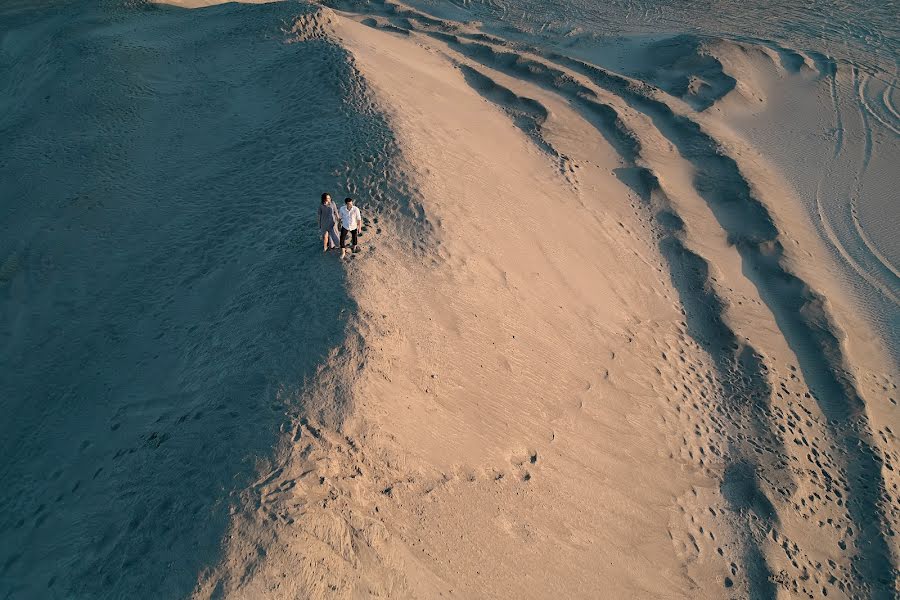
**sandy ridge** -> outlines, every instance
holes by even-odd
[[[680,331],[696,340],[677,351],[684,362],[685,352],[695,355],[697,382],[690,384],[693,376],[686,378],[682,398],[686,400],[698,391],[694,384],[700,383],[700,395],[707,399],[722,397],[722,401],[710,411],[695,404],[688,412],[685,426],[696,429],[695,423],[702,423],[709,437],[699,445],[672,446],[679,454],[702,470],[712,480],[719,480],[718,493],[706,488],[701,496],[696,489],[678,502],[687,519],[687,531],[699,526],[699,533],[686,533],[679,560],[687,561],[692,580],[703,589],[710,589],[709,579],[717,579],[716,572],[722,573],[710,557],[723,555],[723,549],[736,560],[724,563],[726,575],[717,576],[729,588],[735,587],[754,597],[766,597],[773,594],[776,587],[800,592],[808,572],[817,568],[818,544],[805,537],[822,535],[786,517],[784,511],[800,509],[790,500],[805,490],[816,490],[821,483],[814,474],[811,480],[789,465],[791,461],[805,462],[807,457],[786,450],[785,433],[811,439],[814,449],[824,438],[826,445],[844,439],[848,445],[839,454],[849,453],[847,459],[839,459],[837,469],[842,472],[849,468],[848,478],[841,481],[838,489],[849,490],[852,499],[847,519],[864,521],[863,514],[877,513],[880,500],[874,496],[868,498],[866,488],[854,488],[856,481],[878,475],[879,467],[871,461],[869,450],[856,454],[857,434],[848,432],[841,420],[850,418],[840,411],[843,402],[854,402],[855,391],[839,391],[840,386],[853,385],[846,375],[838,347],[829,343],[826,337],[799,352],[806,352],[810,361],[820,364],[823,356],[831,356],[835,366],[807,374],[834,391],[835,397],[824,405],[826,411],[789,398],[795,396],[803,399],[804,387],[795,392],[798,377],[792,372],[785,378],[772,379],[771,357],[763,357],[754,347],[739,339],[729,323],[733,305],[727,310],[708,262],[689,246],[698,246],[688,224],[686,231],[683,219],[677,212],[682,207],[673,203],[663,190],[657,177],[648,167],[668,143],[677,152],[688,152],[682,158],[692,165],[703,189],[702,178],[738,183],[737,194],[749,195],[749,189],[736,165],[722,158],[719,146],[702,129],[692,124],[680,113],[675,113],[651,88],[557,54],[549,56],[550,62],[541,57],[510,51],[502,41],[481,34],[446,32],[457,27],[394,4],[386,4],[383,16],[372,16],[371,8],[359,18],[363,24],[414,39],[416,45],[437,48],[451,59],[450,68],[459,68],[468,85],[512,118],[511,124],[543,154],[550,158],[556,172],[572,190],[595,189],[592,185],[585,185],[582,164],[564,144],[553,138],[567,118],[584,119],[599,132],[604,144],[624,161],[624,167],[615,168],[616,176],[634,193],[636,212],[646,218],[661,253],[659,258],[650,260],[667,267],[686,316],[685,329]],[[349,21],[338,19],[335,23],[343,40],[368,67],[363,69],[365,76],[374,84],[381,108],[391,114],[392,125],[402,135],[404,154],[417,158],[405,167],[419,185],[436,174],[426,167],[424,172],[418,171],[415,164],[428,150],[404,123],[410,116],[404,112],[411,107],[398,108],[396,90],[383,78],[385,74],[402,67],[386,67],[384,61],[396,61],[398,55],[391,53],[394,46],[425,59],[404,42],[391,41],[379,34],[372,38]],[[408,425],[397,425],[397,409],[384,404],[386,396],[398,394],[398,390],[409,389],[402,393],[414,398],[417,394],[403,384],[398,388],[393,384],[386,388],[379,386],[380,392],[361,396],[357,421],[351,428],[367,432],[369,443],[361,451],[366,452],[379,447],[392,447],[401,457],[411,452],[418,458],[412,462],[427,472],[443,462],[443,451],[405,429]],[[775,278],[791,277],[777,259],[773,260],[771,247],[758,254],[755,247],[766,247],[777,233],[771,219],[755,200],[748,199],[745,209],[750,216],[718,214],[716,205],[712,205],[714,215],[729,233],[728,245],[745,260],[756,261],[764,268],[782,270]],[[389,551],[381,540],[376,562],[366,566],[351,559],[357,566],[348,580],[372,569],[381,576],[373,576],[387,593],[413,594],[436,589],[455,589],[461,583],[457,578],[464,570],[429,581],[410,579],[411,567],[404,561],[417,554],[406,555],[395,548]],[[890,560],[879,529],[864,529],[861,535],[864,551],[853,566],[830,559],[833,570],[832,583],[847,591],[886,584],[874,574],[884,570],[883,561]],[[428,358],[413,350],[407,341],[402,343],[399,353],[385,364],[383,356],[370,355],[367,369],[380,373],[383,379],[391,383],[399,368],[403,370]],[[394,263],[392,276],[387,280],[376,274],[374,281],[364,283],[358,293],[378,306],[377,298],[386,290],[402,288],[403,276],[417,280],[430,277],[423,273],[403,275]],[[407,482],[408,489],[424,489],[428,495],[445,486],[456,490],[461,480],[478,481],[478,475],[465,475],[466,469],[449,476],[441,466],[442,474],[436,477],[436,483]],[[439,234],[438,256],[429,266],[441,270],[441,264],[453,264],[461,247],[469,251],[469,245],[459,246],[459,239],[448,239]],[[756,302],[792,315],[797,301],[782,292],[774,295],[764,289]],[[540,88],[571,100],[578,116],[562,117],[563,107],[548,108],[554,100],[537,101],[534,95]],[[400,329],[366,326],[365,340],[376,345],[387,343],[408,326],[408,322]],[[389,301],[407,320],[412,313],[419,318],[430,311],[418,293],[411,298],[417,309],[403,308],[404,304],[396,296]],[[425,202],[425,211],[437,215],[438,227],[459,235],[461,231],[446,224],[454,218],[453,213],[441,214],[452,205],[441,206]],[[398,512],[390,511],[385,523],[394,518],[393,533],[410,544],[408,525],[399,525],[406,520],[402,501]],[[826,474],[824,497],[828,498],[836,480],[832,465],[813,459]],[[427,546],[422,550],[434,560],[438,556],[458,556],[467,545],[456,548],[441,545],[441,552],[435,556],[435,546]],[[820,336],[821,323],[810,325],[801,319],[792,326],[804,337],[814,330]],[[526,450],[519,465],[535,464],[544,451]],[[493,587],[507,590],[510,583],[502,572],[494,571]],[[719,546],[707,549],[698,541],[708,539],[713,529],[717,530]],[[398,486],[394,483],[383,488],[381,493],[391,499],[401,498]],[[527,96],[501,83],[501,79],[530,87]],[[443,498],[438,504],[442,515],[453,514],[452,501]],[[671,417],[663,417],[663,423],[672,418],[673,425],[681,420],[682,408],[676,405]],[[682,528],[670,519],[669,533],[677,540],[684,534],[677,532]],[[810,507],[810,517],[817,513],[832,514],[829,523],[837,516],[823,507]],[[804,418],[814,433],[804,433],[795,422]],[[436,45],[419,37],[418,30],[448,46]],[[453,319],[450,331],[459,330],[458,317],[446,314],[440,317]],[[430,424],[434,431],[453,431],[455,427]],[[532,486],[532,474],[527,470],[520,480]],[[869,434],[864,419],[859,425],[864,441]],[[650,144],[652,160],[643,156],[645,142]],[[431,420],[437,415],[433,413],[410,423],[422,426],[422,419]],[[363,501],[354,511],[371,510],[371,505]],[[753,524],[748,533],[741,521],[749,517]],[[370,265],[373,272],[384,270],[386,263]],[[454,270],[468,270],[469,257]],[[434,572],[434,567],[426,559],[424,572]],[[776,426],[781,419],[787,420],[788,429]],[[405,500],[415,506],[417,502],[414,494]],[[792,577],[790,563],[801,571]],[[465,446],[470,449],[480,445],[470,440]],[[428,328],[420,320],[413,329]],[[701,193],[700,201],[715,201]],[[393,431],[386,440],[382,438],[384,431]],[[817,358],[808,352],[822,352],[826,352]],[[814,492],[809,498],[822,498],[819,492]],[[440,69],[429,59],[430,69]],[[383,485],[369,482],[370,489]],[[875,447],[872,438],[868,437],[869,447]],[[478,460],[477,455],[468,454],[470,460]],[[418,191],[422,197],[429,197],[426,191]],[[367,320],[363,302],[363,324]],[[432,75],[422,70],[420,77]],[[511,276],[507,270],[504,278],[508,281]],[[773,276],[755,282],[771,281]],[[417,342],[416,347],[429,348]],[[580,206],[587,206],[582,198]],[[379,505],[379,513],[386,509]],[[797,567],[799,558],[803,568]],[[391,262],[391,257],[380,260]],[[450,442],[452,448],[459,442]],[[459,226],[458,218],[453,224]],[[484,438],[486,431],[478,436]]]

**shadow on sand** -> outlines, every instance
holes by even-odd
[[[4,51],[0,56],[0,130],[0,195],[3,199],[0,242],[3,363],[0,390],[2,464],[0,474],[0,597],[174,598],[190,595],[201,569],[215,562],[228,524],[233,491],[246,485],[277,441],[286,415],[329,350],[341,344],[352,305],[338,258],[321,254],[315,220],[319,192],[337,188],[352,169],[359,132],[381,126],[347,100],[354,71],[344,50],[321,38],[288,45],[284,27],[309,8],[297,4],[227,5],[193,11],[143,4],[102,3],[50,5],[10,5],[0,12]]]

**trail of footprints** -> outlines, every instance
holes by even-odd
[[[786,459],[796,479],[806,482],[803,493],[767,482],[766,489],[775,506],[789,506],[813,527],[829,530],[819,539],[829,539],[833,546],[830,554],[838,555],[853,542],[854,528],[843,503],[848,491],[845,471],[832,460],[832,454],[840,454],[840,448],[824,440],[820,419],[795,399],[806,397],[807,391],[792,373],[778,378],[781,397],[792,396],[783,407],[772,407],[773,422],[802,451],[778,454],[779,459]],[[683,338],[667,349],[667,360],[674,364],[672,388],[665,397],[678,424],[673,426],[673,437],[681,442],[672,450],[673,456],[697,465],[711,480],[719,479],[725,470],[724,455],[728,446],[748,434],[745,428],[733,425],[731,417],[720,404],[705,402],[721,394],[707,364],[689,361],[697,349],[690,339]],[[725,546],[715,531],[724,527],[742,528],[741,520],[748,516],[752,522],[760,517],[751,513],[742,515],[709,488],[695,488],[687,498],[680,499],[679,506],[684,518],[684,536],[679,538],[677,527],[673,532],[677,546],[686,560],[702,562],[716,555],[726,561],[722,581],[724,587],[733,588],[742,576],[743,562],[730,557],[742,554],[743,549]],[[857,583],[858,574],[852,573],[852,565],[814,558],[782,532],[781,527],[769,525],[762,542],[770,555],[774,551],[782,556],[770,556],[771,580],[782,588],[810,598],[817,598],[837,591],[849,596],[866,595]],[[774,454],[773,448],[759,445],[755,450],[761,454]]]
[[[421,506],[433,494],[451,490],[459,485],[504,486],[528,486],[540,469],[539,453],[535,449],[512,454],[507,463],[479,470],[461,468],[450,473],[411,474],[395,466],[390,456],[371,456],[360,447],[372,448],[365,438],[358,440],[327,427],[322,427],[302,417],[295,424],[283,459],[262,478],[242,493],[241,502],[246,509],[237,513],[243,521],[236,528],[244,534],[234,536],[244,541],[245,548],[241,553],[243,577],[231,584],[240,589],[257,576],[267,553],[260,550],[266,543],[252,541],[271,528],[268,524],[281,524],[277,534],[316,540],[317,544],[299,546],[305,554],[291,557],[289,564],[301,571],[290,576],[305,582],[317,581],[322,574],[322,564],[331,564],[327,576],[329,589],[349,589],[357,565],[362,562],[382,573],[387,580],[402,589],[403,574],[395,570],[391,558],[382,553],[382,541],[399,534],[410,549],[435,560],[423,541],[395,531],[389,534],[385,527],[385,519],[395,507],[421,515]],[[213,573],[206,587],[215,588],[224,585],[216,579],[227,574]],[[376,595],[387,590],[368,590]]]

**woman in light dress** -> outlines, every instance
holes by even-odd
[[[323,252],[327,252],[330,249],[336,249],[339,245],[339,236],[337,226],[340,221],[337,208],[331,200],[330,194],[324,192],[321,197],[321,203],[318,214],[318,223],[323,242]]]

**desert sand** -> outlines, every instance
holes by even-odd
[[[894,80],[859,59],[750,37],[652,34],[572,38],[489,20],[470,3],[406,5],[391,1],[236,5],[190,0],[125,8],[113,18],[61,16],[81,25],[53,55],[39,50],[44,28],[62,27],[26,8],[5,14],[16,35],[5,36],[9,143],[0,155],[6,197],[44,199],[5,207],[2,277],[5,321],[3,510],[0,592],[6,597],[390,598],[895,598],[898,593],[898,302],[896,173],[900,149]],[[360,251],[345,261],[321,253],[313,219],[320,191],[357,198],[365,220]],[[27,105],[47,95],[46,109]]]

